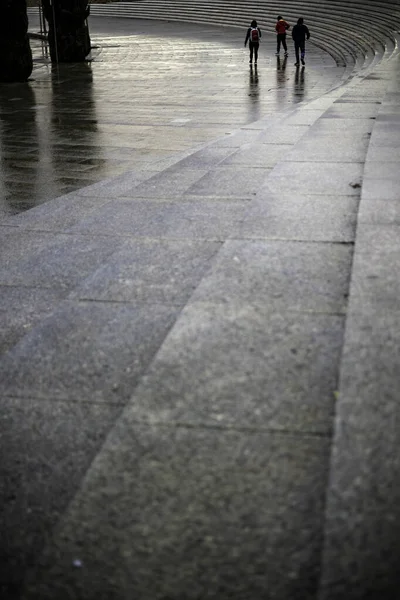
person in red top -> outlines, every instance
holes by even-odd
[[[281,43],[284,49],[286,58],[288,56],[286,40],[286,30],[290,29],[290,25],[279,15],[276,23],[275,28],[277,35],[277,49],[276,56],[279,56],[280,52]]]

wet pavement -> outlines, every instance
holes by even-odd
[[[264,31],[258,68],[248,69],[248,50],[243,48],[245,33],[240,30],[140,21],[132,19],[91,18],[90,25],[93,46],[93,63],[50,66],[40,40],[31,40],[35,62],[31,79],[28,85],[0,86],[1,133],[0,142],[0,218],[31,208],[50,199],[132,169],[139,170],[162,168],[160,161],[186,149],[192,149],[262,117],[274,115],[300,102],[320,95],[340,79],[344,69],[336,67],[331,57],[309,44],[306,72],[293,68],[293,51],[287,61],[275,59],[275,37]],[[39,20],[30,14],[30,31],[39,32]]]
[[[5,113],[20,133],[14,139],[8,124],[11,159],[19,154],[18,169],[5,170],[10,179],[34,161],[36,175],[28,199],[41,205],[20,213],[26,199],[16,196],[13,211],[7,203],[0,226],[1,244],[0,478],[1,594],[7,600],[119,600],[135,598],[142,600],[316,600],[397,598],[398,534],[393,524],[400,520],[397,486],[392,485],[400,460],[396,421],[398,409],[398,283],[393,267],[400,259],[398,227],[398,178],[400,64],[397,50],[373,70],[341,86],[345,72],[311,45],[305,70],[275,61],[272,36],[265,39],[256,76],[249,68],[239,31],[223,31],[224,40],[216,39],[217,29],[185,25],[185,36],[175,24],[94,19],[95,60],[87,65],[61,67],[52,73],[37,47],[34,80],[26,87],[11,86],[6,106],[24,104],[33,123],[19,127],[18,110]],[[68,194],[46,199],[45,184],[55,193],[57,187]]]

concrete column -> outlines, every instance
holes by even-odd
[[[87,0],[43,0],[43,7],[44,15],[49,27],[49,35],[50,53],[52,62],[83,62],[90,51],[90,40],[87,20],[90,10]]]
[[[0,22],[0,82],[17,82],[26,81],[32,73],[33,66],[31,50],[27,33],[28,27],[28,22],[26,0],[0,0],[1,21]]]

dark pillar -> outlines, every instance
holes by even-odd
[[[31,50],[27,33],[28,27],[26,0],[0,0],[0,82],[22,82],[27,80],[32,72],[33,66]]]
[[[48,23],[49,33],[50,54],[52,62],[83,62],[90,51],[90,41],[89,32],[86,20],[89,14],[90,9],[87,0],[42,0],[43,10],[45,18]]]

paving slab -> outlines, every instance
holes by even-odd
[[[31,255],[38,254],[47,246],[55,242],[57,236],[52,232],[39,232],[41,233],[27,231],[21,232],[16,236],[17,228],[12,226],[0,226],[0,230],[2,241],[2,267],[4,276],[7,277],[7,268],[11,269],[21,261],[25,260]]]
[[[379,178],[375,178],[369,177],[368,179],[366,188],[364,193],[366,200],[380,198],[390,200],[400,200],[400,177],[394,178],[392,175],[392,178],[387,178],[383,177]]]
[[[358,217],[358,222],[362,224],[377,225],[375,224],[388,225],[398,225],[400,222],[400,202],[397,200],[379,200],[375,198],[370,200],[364,200],[360,208],[360,211]]]
[[[203,149],[192,153],[187,157],[179,161],[179,168],[197,169],[207,169],[212,168],[220,164],[225,164],[229,157],[236,153],[234,150],[228,147],[224,147],[213,145],[208,145]]]
[[[359,163],[321,162],[303,163],[288,161],[277,165],[275,169],[270,174],[264,185],[258,193],[278,193],[307,194],[353,196],[359,197],[363,171],[363,164]]]
[[[245,165],[250,168],[254,169],[255,167],[267,169],[272,168],[283,158],[288,150],[288,144],[268,144],[261,142],[257,142],[253,141],[242,145],[241,148],[235,151],[222,161],[220,162],[218,166],[223,167],[235,165],[234,166],[242,167]]]
[[[187,196],[194,196],[198,197],[207,196],[229,198],[251,199],[257,194],[257,190],[261,187],[268,174],[269,169],[257,169],[250,167],[243,167],[236,165],[232,168],[220,166],[206,174],[200,179],[186,190]]]
[[[200,281],[210,268],[220,247],[220,243],[186,240],[129,240],[115,253],[108,259],[106,264],[95,271],[93,275],[87,278],[71,294],[80,300],[92,300],[106,302],[122,302],[170,305],[185,305]]]
[[[6,296],[5,352],[0,365],[0,390],[4,396],[0,443],[18,445],[6,462],[4,523],[10,571],[3,576],[1,591],[20,600],[31,598],[163,598],[276,599],[333,600],[347,576],[359,598],[393,584],[395,559],[378,566],[375,588],[367,574],[370,558],[396,551],[397,489],[391,494],[390,470],[398,467],[395,428],[396,402],[398,287],[393,268],[398,262],[395,208],[386,221],[374,221],[379,200],[394,204],[398,180],[394,165],[368,167],[369,160],[396,156],[398,81],[385,61],[383,70],[365,71],[341,86],[347,71],[311,43],[306,70],[273,58],[275,36],[267,32],[257,72],[248,66],[238,30],[181,24],[108,19],[94,23],[96,46],[92,63],[51,69],[34,44],[35,70],[30,84],[0,93],[3,122],[0,179],[4,267],[1,274]],[[385,511],[384,539],[375,544],[381,510]],[[25,215],[4,217],[59,196]],[[383,443],[378,436],[379,424],[391,429]],[[355,221],[361,197],[362,213],[373,221]],[[373,540],[362,557],[360,540]],[[388,461],[376,476],[380,461]]]
[[[192,296],[192,302],[203,302],[228,305],[264,306],[276,311],[293,311],[337,313],[345,313],[353,249],[352,245],[304,243],[283,241],[250,241],[228,240],[219,253],[209,273],[205,275]]]
[[[359,101],[343,103],[338,99],[332,106],[328,108],[324,114],[324,118],[345,119],[351,118],[360,119],[366,119],[364,118],[374,119],[381,110],[381,102],[360,103]]]
[[[33,236],[33,232],[24,231],[22,236],[18,236],[18,240],[22,243],[24,256],[17,260],[10,258],[5,265],[0,268],[0,285],[14,285],[67,290],[71,289],[102,264],[114,252],[118,249],[122,240],[109,238],[105,239],[85,236],[57,234],[57,235],[40,233],[44,244],[37,252],[31,251],[27,256],[25,242],[28,236]],[[44,245],[46,237],[49,238],[48,243]],[[16,245],[12,243],[11,248]]]
[[[33,287],[9,286],[0,285],[0,354],[11,348],[37,324],[44,318],[52,313],[57,305],[61,302],[65,295],[62,291],[58,290],[41,289]]]
[[[344,320],[341,316],[296,313],[280,314],[263,307],[248,306],[245,302],[235,305],[195,303],[186,307],[159,352],[133,398],[132,408],[139,419],[152,422],[189,423],[195,426],[262,427],[268,429],[329,434],[331,426],[337,383],[337,362],[341,350]]]
[[[372,311],[351,315],[351,326],[347,331],[341,374],[343,392],[337,405],[336,435],[332,459],[330,484],[327,509],[326,536],[320,599],[339,599],[351,589],[351,599],[382,597],[394,599],[397,595],[399,545],[397,531],[399,516],[399,488],[393,474],[398,471],[400,458],[398,450],[398,366],[399,356],[397,331],[399,314],[397,309],[396,313],[378,314]]]
[[[183,170],[175,167],[170,167],[162,172],[154,175],[148,174],[146,181],[120,191],[116,196],[122,196],[129,197],[134,193],[136,197],[149,198],[157,197],[168,198],[178,198],[184,195],[194,182],[195,182],[208,172],[206,170],[196,169],[191,170],[187,169]],[[109,194],[110,198],[114,194]]]
[[[86,198],[73,192],[51,201],[51,204],[45,203],[29,210],[29,212],[20,213],[7,218],[3,221],[4,226],[13,227],[17,227],[21,229],[37,231],[60,232],[70,228],[78,223],[84,218],[99,209],[102,205],[108,201],[108,198],[100,198],[97,194],[93,197]]]
[[[0,571],[0,588],[3,599],[18,597],[22,574],[35,562],[52,531],[80,484],[81,480],[99,449],[106,433],[118,417],[120,407],[85,403],[62,403],[52,398],[38,401],[27,397],[23,399],[9,398],[2,396],[0,400],[1,413],[0,426],[0,451],[2,459],[0,469],[0,516],[2,565]]]
[[[287,144],[292,145],[298,141],[307,132],[310,125],[309,123],[300,125],[294,124],[289,124],[284,127],[281,125],[268,129],[259,134],[257,141],[267,144]]]
[[[237,231],[249,201],[238,199],[202,199],[197,203],[190,200],[175,199],[163,201],[161,197],[159,200],[119,200],[111,201],[105,205],[92,216],[82,220],[77,226],[70,228],[69,233],[75,233],[96,235],[100,234],[122,236],[128,236],[171,239],[206,239],[219,241],[227,239]]]
[[[311,600],[317,575],[316,562],[321,543],[320,529],[323,515],[325,471],[329,445],[325,439],[256,433],[250,436],[246,433],[180,428],[138,426],[128,410],[101,455],[96,459],[82,489],[59,528],[57,538],[42,558],[40,567],[28,582],[23,598],[65,598],[76,597],[117,599],[133,595],[144,599],[182,597],[194,599],[207,596],[240,599],[249,594],[257,600],[265,597],[265,591],[273,587],[275,599],[300,596]],[[290,563],[288,576],[282,577],[282,560]],[[82,568],[73,567],[78,559]]]
[[[339,242],[350,243],[354,242],[359,200],[357,196],[336,196],[305,194],[288,194],[284,192],[261,194],[251,204],[245,214],[239,230],[239,237],[246,239],[281,239],[302,241],[329,242]]]
[[[289,162],[333,162],[364,163],[369,142],[369,136],[357,137],[348,132],[335,140],[335,144],[331,145],[327,144],[325,134],[321,134],[313,131],[313,134],[305,136],[297,143],[295,147],[286,153],[283,160]]]
[[[177,308],[151,305],[142,308],[121,304],[91,302],[78,304],[71,302],[61,306],[39,325],[31,331],[11,350],[3,358],[1,365],[0,389],[3,394],[16,397],[51,398],[84,402],[101,402],[122,405],[128,400],[140,376],[144,371],[177,317]]]
[[[341,136],[350,133],[355,134],[361,137],[371,133],[374,126],[375,126],[374,119],[368,118],[357,118],[353,116],[347,116],[340,119],[333,119],[329,118],[329,112],[327,119],[323,116],[316,122],[312,130],[313,135],[323,134],[324,135],[328,133],[333,134],[338,134]]]
[[[367,598],[396,598],[398,594],[398,575],[397,568],[399,549],[397,532],[399,492],[395,476],[399,464],[397,418],[399,393],[398,362],[399,335],[398,322],[399,309],[397,283],[393,273],[399,258],[397,204],[392,187],[396,185],[396,174],[390,162],[395,156],[395,139],[386,126],[373,129],[366,162],[365,176],[362,191],[350,291],[350,298],[341,366],[326,511],[325,535],[319,600],[335,600],[344,596],[352,600]],[[380,168],[387,180],[379,177]]]
[[[369,225],[362,222],[362,229],[358,236],[354,267],[357,274],[352,281],[352,297],[355,306],[352,310],[362,312],[374,309],[384,313],[390,313],[399,311],[398,301],[400,289],[397,275],[393,265],[397,264],[400,254],[400,243],[398,233],[398,224],[386,225],[379,224]],[[379,244],[371,244],[371,239],[376,239],[379,234]]]

